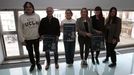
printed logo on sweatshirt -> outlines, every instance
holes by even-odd
[[[30,18],[26,19],[26,22],[24,24],[26,27],[31,26],[39,25],[39,23],[36,19],[32,18]]]
[[[35,21],[32,21],[24,23],[25,26],[30,26],[39,25],[39,22]]]

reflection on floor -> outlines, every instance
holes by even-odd
[[[81,63],[80,59],[79,61],[75,61],[73,65],[73,67],[67,67],[66,63],[64,62],[59,63],[59,67],[60,65],[59,69],[55,69],[55,65],[53,64],[51,64],[51,66],[47,72],[44,68],[44,65],[42,65],[42,69],[43,67],[42,71],[38,71],[35,67],[35,70],[31,73],[29,73],[29,66],[25,67],[14,68],[6,69],[1,69],[0,71],[0,75],[128,75],[134,73],[134,53],[128,53],[126,54],[121,54],[117,56],[117,64],[116,68],[109,68],[108,65],[110,62],[110,61],[107,63],[106,64],[102,63],[102,60],[105,58],[99,58],[100,62],[100,65],[94,65],[92,64],[90,59],[88,59],[88,67],[86,67],[82,68],[80,64]]]

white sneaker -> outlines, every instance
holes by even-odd
[[[81,62],[81,67],[83,65],[84,61],[83,59]]]

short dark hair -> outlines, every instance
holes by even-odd
[[[34,11],[35,9],[34,10],[34,5],[30,2],[25,2],[23,6],[24,10],[24,13],[28,13],[25,11],[28,3],[29,4],[32,6],[33,12],[32,13],[36,12]]]

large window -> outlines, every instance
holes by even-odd
[[[1,24],[0,28],[2,32],[3,40],[5,51],[7,53],[5,53],[7,57],[16,56],[23,56],[28,54],[25,46],[21,46],[20,42],[18,40],[17,30],[16,27],[18,23],[17,20],[18,22],[18,17],[24,13],[23,11],[18,11],[14,10],[16,11],[0,11],[0,14]],[[119,44],[117,45],[119,46],[123,45],[127,45],[134,44],[134,39],[133,41],[134,35],[134,11],[118,11],[117,16],[121,18],[122,20],[122,28],[121,37],[120,37],[121,39]],[[54,12],[53,16],[59,19],[60,23],[61,23],[61,22],[65,17],[65,10],[54,10]],[[58,45],[58,49],[60,55],[61,51],[62,53],[66,51],[64,51],[63,36],[63,34],[61,31],[61,34],[59,38],[60,39]],[[76,20],[80,17],[80,10],[72,10],[73,14],[73,17],[72,18]],[[39,14],[40,18],[41,19],[46,16],[46,11],[44,10],[38,10],[34,11],[38,14]],[[78,40],[76,37],[76,44],[75,51],[79,51],[79,47]],[[40,52],[41,54],[45,52],[42,51],[43,45],[42,41],[40,41],[40,42]],[[103,14],[106,19],[107,17],[109,12],[107,11],[103,11]],[[90,15],[90,11],[91,13],[91,15],[94,15],[94,11],[91,11],[89,10],[89,17]]]
[[[14,12],[12,11],[0,11],[1,20],[2,24],[2,30],[5,31],[16,31],[15,23],[14,16]]]
[[[6,35],[2,35],[4,36],[4,41],[6,50],[7,56],[18,56],[19,55],[19,51],[18,42],[17,35],[15,34],[10,34]]]
[[[1,31],[3,32],[1,32],[3,37],[5,52],[6,52],[6,56],[17,56],[21,53],[19,53],[18,42],[16,31],[15,21],[14,16],[14,12],[12,11],[0,11],[1,24],[0,28],[1,26]]]

